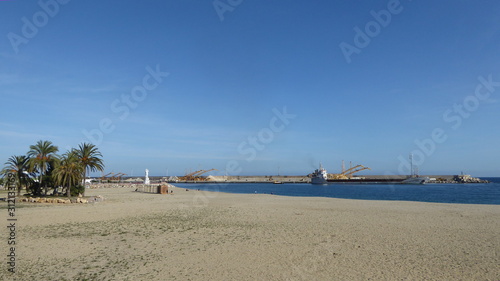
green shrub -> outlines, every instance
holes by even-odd
[[[27,191],[27,193],[31,193],[34,196],[38,196],[42,195],[42,188],[39,183],[40,182],[33,182],[28,186]]]
[[[70,192],[71,196],[78,196],[80,194],[84,194],[85,188],[83,185],[76,185],[78,186],[71,187]]]

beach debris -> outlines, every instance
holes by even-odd
[[[88,202],[91,203],[103,202],[105,200],[104,197],[103,197],[100,195],[96,196],[92,196],[87,199]]]
[[[30,197],[26,198],[26,197],[20,199],[21,202],[38,203],[48,203],[63,204],[80,203],[85,204],[83,203],[96,202],[101,202],[105,200],[102,196],[98,195],[98,196],[91,197],[92,202],[88,199],[78,197],[78,198],[72,200],[63,198],[46,198],[34,197],[36,198]]]

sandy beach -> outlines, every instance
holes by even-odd
[[[236,194],[214,193],[174,188],[173,195],[159,195],[134,192],[134,188],[102,188],[87,190],[87,195],[100,195],[106,198],[104,202],[84,204],[17,203],[17,273],[9,273],[4,261],[0,276],[1,280],[60,280],[500,280],[500,205],[473,205],[351,200],[324,198],[287,197],[258,194]],[[8,243],[4,240],[3,253],[7,252]],[[7,209],[2,210],[6,225]],[[3,226],[3,238],[7,235]]]

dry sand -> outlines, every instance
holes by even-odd
[[[214,193],[174,188],[174,195],[157,195],[134,192],[131,188],[88,189],[87,195],[101,195],[107,198],[105,202],[83,205],[17,203],[18,230],[17,237],[17,274],[10,274],[4,261],[0,273],[0,280],[430,280],[500,280],[500,206],[482,205],[440,204],[409,202],[347,200],[327,198],[310,198]],[[3,254],[8,247],[5,239]],[[7,235],[3,226],[3,238]]]

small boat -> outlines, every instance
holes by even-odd
[[[410,169],[411,175],[406,179],[401,182],[401,184],[425,184],[430,181],[430,178],[428,177],[422,177],[418,175],[418,167],[414,167],[416,168],[414,170],[413,159],[413,155],[411,152],[409,156],[411,168]]]
[[[311,183],[314,184],[325,184],[329,183],[327,181],[328,176],[327,171],[323,168],[321,164],[320,163],[320,167],[313,172],[311,176]]]
[[[283,184],[283,182],[279,181],[274,181],[273,184]]]
[[[430,181],[430,178],[428,177],[420,177],[416,176],[418,177],[411,177],[406,179],[401,182],[401,184],[425,184]]]

